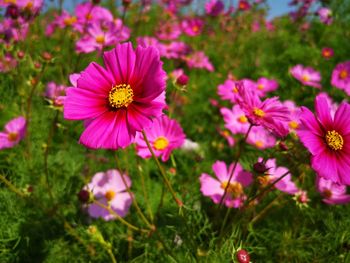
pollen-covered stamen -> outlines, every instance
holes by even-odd
[[[336,150],[341,150],[343,147],[344,142],[343,138],[339,133],[334,130],[330,131],[327,131],[325,138],[326,140],[327,145],[333,150],[338,151]]]
[[[8,134],[8,140],[12,142],[17,141],[18,137],[19,139],[19,134],[16,132],[11,132],[9,133]]]
[[[156,150],[164,150],[169,144],[169,143],[168,139],[163,136],[159,136],[154,142],[153,145]]]
[[[266,87],[262,84],[258,84],[257,87],[259,90],[262,90]]]
[[[68,17],[64,19],[64,23],[66,26],[70,26],[75,23],[77,22],[77,18],[74,16],[70,17]]]
[[[105,194],[105,198],[109,201],[111,201],[113,198],[114,200],[114,198],[116,194],[113,190],[108,190]]]
[[[348,74],[347,70],[343,69],[345,70],[341,70],[339,76],[340,78],[344,80],[345,79],[348,77],[349,73]]]
[[[293,120],[294,121],[290,121],[289,124],[288,124],[291,129],[297,129],[299,126],[298,122],[297,122]]]
[[[247,123],[248,121],[247,117],[245,115],[241,115],[238,119],[239,122],[242,123]]]
[[[105,43],[105,39],[104,35],[98,35],[97,37],[96,35],[95,41],[99,44],[104,44]]]
[[[232,197],[236,198],[242,195],[243,193],[243,186],[238,182],[230,182],[229,185],[227,181],[225,181],[221,183],[221,189],[225,190],[227,187],[227,193],[232,195]]]
[[[303,81],[306,82],[310,81],[310,77],[307,75],[303,75],[302,78]]]
[[[256,115],[258,117],[264,117],[265,116],[265,112],[262,110],[258,108],[254,108],[253,112],[255,116]]]
[[[111,107],[116,108],[128,107],[133,101],[133,95],[134,97],[133,91],[130,85],[125,84],[121,84],[115,86],[110,90],[108,100],[109,98],[109,103]]]
[[[255,146],[260,149],[264,147],[264,142],[260,140],[258,140],[255,142]]]

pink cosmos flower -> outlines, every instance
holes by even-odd
[[[28,32],[29,27],[29,23],[24,20],[24,19],[20,17],[16,20],[14,20],[6,18],[0,23],[0,35],[4,35],[0,39],[0,43],[10,43],[11,40],[16,42],[25,40]]]
[[[224,7],[224,3],[220,0],[211,0],[205,4],[205,6],[206,14],[210,16],[216,16],[220,15],[223,11],[225,6]]]
[[[269,98],[261,101],[256,92],[252,89],[246,87],[241,81],[237,86],[238,91],[239,95],[238,103],[245,114],[249,121],[253,125],[261,125],[265,128],[272,132],[279,137],[285,137],[288,133],[288,129],[285,128],[285,123],[290,122],[290,113],[287,107],[284,106],[278,99],[278,97]]]
[[[333,21],[332,12],[329,8],[323,7],[321,7],[317,12],[319,16],[321,22],[327,25],[333,24],[332,23]]]
[[[222,130],[219,128],[217,129],[220,135],[225,138],[227,142],[231,147],[235,145],[235,140],[232,136],[230,131],[226,130]]]
[[[201,51],[197,51],[192,53],[185,58],[185,60],[189,68],[196,68],[205,69],[211,72],[214,71],[214,68],[209,59],[205,54],[205,53]]]
[[[281,167],[283,166],[278,167],[276,163],[276,159],[268,159],[265,164],[267,169],[268,169],[265,175],[260,177],[258,179],[260,183],[264,186],[266,186],[273,183],[277,180],[283,176],[285,176],[277,182],[274,186],[277,189],[288,194],[293,195],[297,193],[298,193],[299,189],[298,188],[292,180],[291,175],[286,167]],[[259,157],[258,162],[263,162],[263,158]],[[289,173],[286,175],[284,174]]]
[[[232,134],[237,134],[239,133],[244,134],[248,131],[249,127],[249,123],[247,118],[242,110],[239,105],[234,105],[231,110],[227,108],[221,108],[220,111],[224,119],[225,124],[225,128],[226,128],[232,132]]]
[[[164,49],[162,54],[161,52],[161,56],[166,58],[169,59],[179,59],[186,55],[190,52],[190,48],[186,43],[179,41],[174,41],[167,44],[165,44],[163,45]]]
[[[0,149],[11,148],[18,144],[24,137],[26,132],[26,121],[24,117],[20,116],[8,122],[5,126],[5,130],[2,132],[0,132]]]
[[[238,5],[238,9],[242,11],[246,11],[250,9],[251,7],[250,3],[248,1],[244,0],[240,0]]]
[[[247,143],[254,146],[259,149],[261,150],[269,148],[273,148],[276,144],[276,140],[275,136],[274,136],[264,128],[260,126],[253,126],[247,138]]]
[[[311,163],[312,168],[317,172],[319,176],[323,177],[336,183],[350,185],[350,175],[349,177],[350,165],[350,105],[345,102],[341,103],[334,115],[334,117],[331,116],[331,109],[326,97],[322,94],[316,97],[315,104],[316,115],[313,115],[311,111],[305,107],[301,107],[301,112],[300,119],[302,124],[297,132],[300,139],[304,146],[308,149],[312,156]]]
[[[287,107],[289,110],[291,114],[290,115],[290,120],[288,123],[288,129],[292,132],[296,131],[300,125],[300,108],[292,101],[288,100],[283,102],[283,105]]]
[[[256,84],[257,92],[257,93],[259,97],[263,97],[266,96],[267,92],[275,91],[278,87],[279,86],[277,81],[272,79],[268,79],[264,77],[260,78],[259,78]]]
[[[4,55],[0,55],[0,72],[8,72],[15,68],[16,68],[17,64],[17,60],[9,53],[5,53]]]
[[[204,25],[204,21],[198,18],[190,18],[182,21],[181,25],[183,32],[187,35],[192,37],[201,34]]]
[[[200,177],[201,191],[204,196],[210,197],[215,204],[219,204],[227,186],[227,193],[223,201],[223,202],[227,207],[231,207],[238,208],[242,206],[246,197],[244,193],[244,187],[248,186],[252,183],[253,179],[251,173],[244,171],[239,163],[237,165],[230,182],[228,186],[228,181],[233,169],[233,164],[231,164],[228,169],[224,162],[220,161],[217,161],[213,164],[212,168],[214,172],[217,179],[215,179],[206,173],[202,173]]]
[[[322,47],[322,56],[326,59],[328,60],[329,59],[333,57],[334,55],[334,51],[333,49],[328,47],[324,47],[323,49]]]
[[[52,35],[57,27],[61,29],[65,29],[64,28],[73,26],[76,22],[77,24],[77,17],[73,15],[72,15],[65,10],[64,9],[60,15],[55,14],[54,17],[55,17],[53,21],[46,26],[45,34],[48,36]]]
[[[330,205],[341,204],[345,204],[350,202],[350,195],[346,194],[347,190],[345,185],[336,184],[330,180],[324,179],[323,177],[317,176],[316,179],[316,185],[317,189],[321,194],[323,197],[323,202],[324,202]]]
[[[154,152],[157,157],[162,156],[162,161],[164,162],[168,160],[171,153],[174,149],[181,147],[185,139],[185,135],[181,127],[176,120],[169,119],[166,115],[162,115],[160,118],[154,119],[151,127],[144,129],[150,144]],[[141,133],[137,133],[135,140],[137,152],[138,155],[143,158],[148,158],[152,156],[150,151],[142,134]]]
[[[75,13],[77,18],[77,22],[73,24],[73,27],[78,31],[82,33],[86,30],[87,26],[93,23],[98,22],[104,21],[105,22],[112,22],[113,20],[113,16],[111,12],[109,10],[98,5],[94,5],[93,3],[89,2],[84,2],[86,3],[78,4],[75,9]]]
[[[103,22],[105,23],[97,22],[91,23],[87,28],[86,32],[81,39],[76,42],[76,51],[79,53],[89,53],[95,51],[95,50],[102,51],[104,47],[115,45],[119,42],[124,41],[128,39],[130,35],[130,31],[127,27],[123,25],[120,19],[117,23],[113,22]]]
[[[124,174],[122,178],[121,173],[117,170],[109,170],[106,172],[100,172],[95,174],[92,179],[90,183],[83,188],[88,191],[89,191],[94,195],[94,199],[106,206],[110,206],[111,209],[121,217],[125,217],[128,212],[133,199],[133,198],[126,190],[131,187],[131,181],[129,177]],[[107,221],[113,220],[117,217],[104,208],[95,203],[93,203],[88,205],[87,210],[90,216],[94,218],[101,218]]]
[[[222,84],[218,85],[217,90],[218,95],[220,96],[222,100],[228,100],[233,103],[236,103],[239,96],[237,86],[237,82],[233,80],[229,79],[228,79]]]
[[[335,67],[332,73],[331,82],[332,86],[344,90],[350,97],[350,61],[345,61],[347,62],[340,63]]]
[[[148,127],[152,124],[151,118],[162,115],[162,109],[166,106],[164,98],[166,73],[162,70],[162,63],[159,58],[159,54],[155,48],[151,47],[144,48],[139,46],[134,51],[130,42],[119,44],[112,50],[104,53],[103,57],[106,69],[95,63],[91,63],[81,74],[77,82],[77,88],[67,88],[67,94],[64,106],[64,118],[71,120],[89,120],[89,123],[80,138],[80,142],[86,146],[95,149],[99,148],[112,149],[124,148],[132,142],[136,132]]]
[[[294,78],[295,78],[300,81],[303,85],[307,86],[311,86],[317,88],[321,88],[320,82],[321,80],[321,76],[319,72],[310,67],[305,67],[302,65],[299,64],[291,68],[290,72]]]
[[[181,34],[182,33],[181,28],[177,21],[170,21],[164,23],[164,22],[160,24],[156,33],[157,38],[161,40],[176,40]]]
[[[55,107],[56,106],[63,106],[64,101],[67,87],[63,85],[59,85],[53,82],[49,82],[47,85],[45,93],[45,97],[49,99]]]

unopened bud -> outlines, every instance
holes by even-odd
[[[19,10],[17,6],[12,4],[8,6],[6,10],[5,16],[9,17],[13,19],[17,19],[19,16]]]
[[[254,164],[253,167],[254,171],[260,174],[263,174],[268,170],[266,166],[263,162],[258,162]]]
[[[52,58],[52,55],[48,52],[43,52],[42,54],[42,58],[46,61],[50,62]]]
[[[288,149],[287,145],[283,142],[279,142],[279,146],[280,150],[284,151],[288,151]]]
[[[17,52],[17,56],[19,59],[23,59],[25,55],[25,52],[23,51],[19,51]]]
[[[183,86],[187,85],[189,78],[186,74],[183,74],[179,76],[176,80],[176,84],[182,86]]]
[[[239,263],[249,263],[250,261],[250,257],[247,251],[243,249],[242,249],[238,251],[237,250],[236,257]]]
[[[78,198],[81,203],[87,203],[89,201],[90,197],[90,192],[84,189],[82,189],[78,194]]]

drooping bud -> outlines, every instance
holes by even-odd
[[[84,189],[83,189],[77,194],[79,195],[77,195],[80,202],[83,203],[87,203],[89,201],[90,197],[90,192]]]
[[[8,6],[6,10],[5,16],[8,17],[13,18],[11,19],[16,19],[18,18],[20,13],[19,14],[19,10],[17,6],[12,4]]]
[[[186,74],[183,74],[179,76],[176,80],[176,84],[182,86],[186,86],[188,82],[189,78]]]

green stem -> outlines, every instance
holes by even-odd
[[[117,220],[118,220],[123,224],[132,229],[136,231],[147,233],[149,233],[149,230],[142,229],[135,226],[125,220],[121,217],[112,209],[108,206],[107,206],[100,202],[96,200],[93,203],[107,210],[108,210],[108,212],[115,216]]]
[[[157,165],[163,179],[165,184],[169,190],[172,195],[173,198],[179,207],[182,207],[183,205],[182,201],[176,197],[175,191],[173,189],[165,173],[165,172],[158,159],[155,155],[153,150],[150,144],[146,134],[143,129],[142,133],[144,138],[144,139],[151,154]]]

